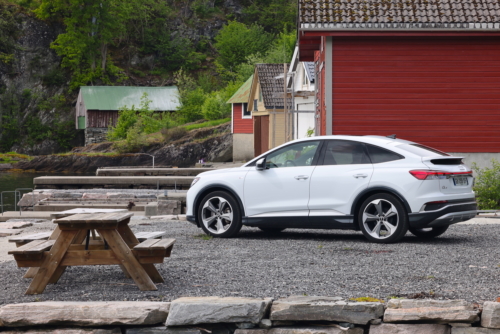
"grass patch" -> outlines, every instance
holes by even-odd
[[[21,160],[30,160],[34,159],[28,155],[21,154],[14,152],[8,152],[6,153],[0,153],[0,163],[13,163],[17,162]]]
[[[201,234],[194,236],[194,238],[202,240],[211,240],[214,238],[210,235],[204,234]]]
[[[384,303],[384,301],[383,300],[371,297],[359,297],[357,298],[350,298],[349,300],[357,302],[377,302]]]
[[[189,131],[202,128],[215,126],[223,124],[231,121],[231,118],[224,118],[226,119],[215,120],[197,124],[193,124],[185,126],[183,127],[187,130],[185,131]]]

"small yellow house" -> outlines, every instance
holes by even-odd
[[[256,64],[248,104],[248,109],[251,110],[254,120],[254,151],[256,157],[270,149],[285,143],[285,134],[284,95],[284,64]],[[287,101],[288,108],[291,108],[291,103]]]

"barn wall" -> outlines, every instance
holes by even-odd
[[[115,126],[118,118],[118,111],[114,111],[88,110],[87,113],[87,128],[107,128],[110,126]]]

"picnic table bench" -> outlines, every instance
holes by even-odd
[[[36,272],[26,294],[38,294],[43,292],[47,284],[57,282],[67,266],[88,265],[119,265],[127,277],[131,277],[139,288],[144,291],[157,290],[155,283],[165,282],[155,267],[153,263],[163,263],[165,257],[169,257],[176,239],[148,239],[140,243],[128,225],[132,213],[101,213],[97,214],[79,214],[55,220],[58,225],[48,240],[35,240],[8,252],[14,256],[18,267],[31,267]],[[99,239],[91,240],[90,231],[95,229],[100,235]]]

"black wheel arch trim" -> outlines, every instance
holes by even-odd
[[[367,193],[379,191],[392,194],[396,196],[403,204],[408,214],[412,213],[411,209],[407,201],[404,196],[402,196],[399,192],[392,188],[388,187],[381,186],[377,186],[375,187],[367,188],[358,194],[353,202],[353,204],[351,208],[351,215],[356,215],[356,207],[361,203],[358,203],[362,197],[364,197]]]
[[[241,199],[236,193],[233,189],[223,184],[210,184],[201,189],[197,194],[194,201],[193,215],[194,219],[194,223],[199,227],[200,227],[198,220],[198,215],[196,211],[198,206],[201,199],[200,193],[201,194],[203,194],[212,189],[215,191],[222,189],[230,193],[237,201],[241,211],[242,217],[245,216],[245,212],[242,200]]]

